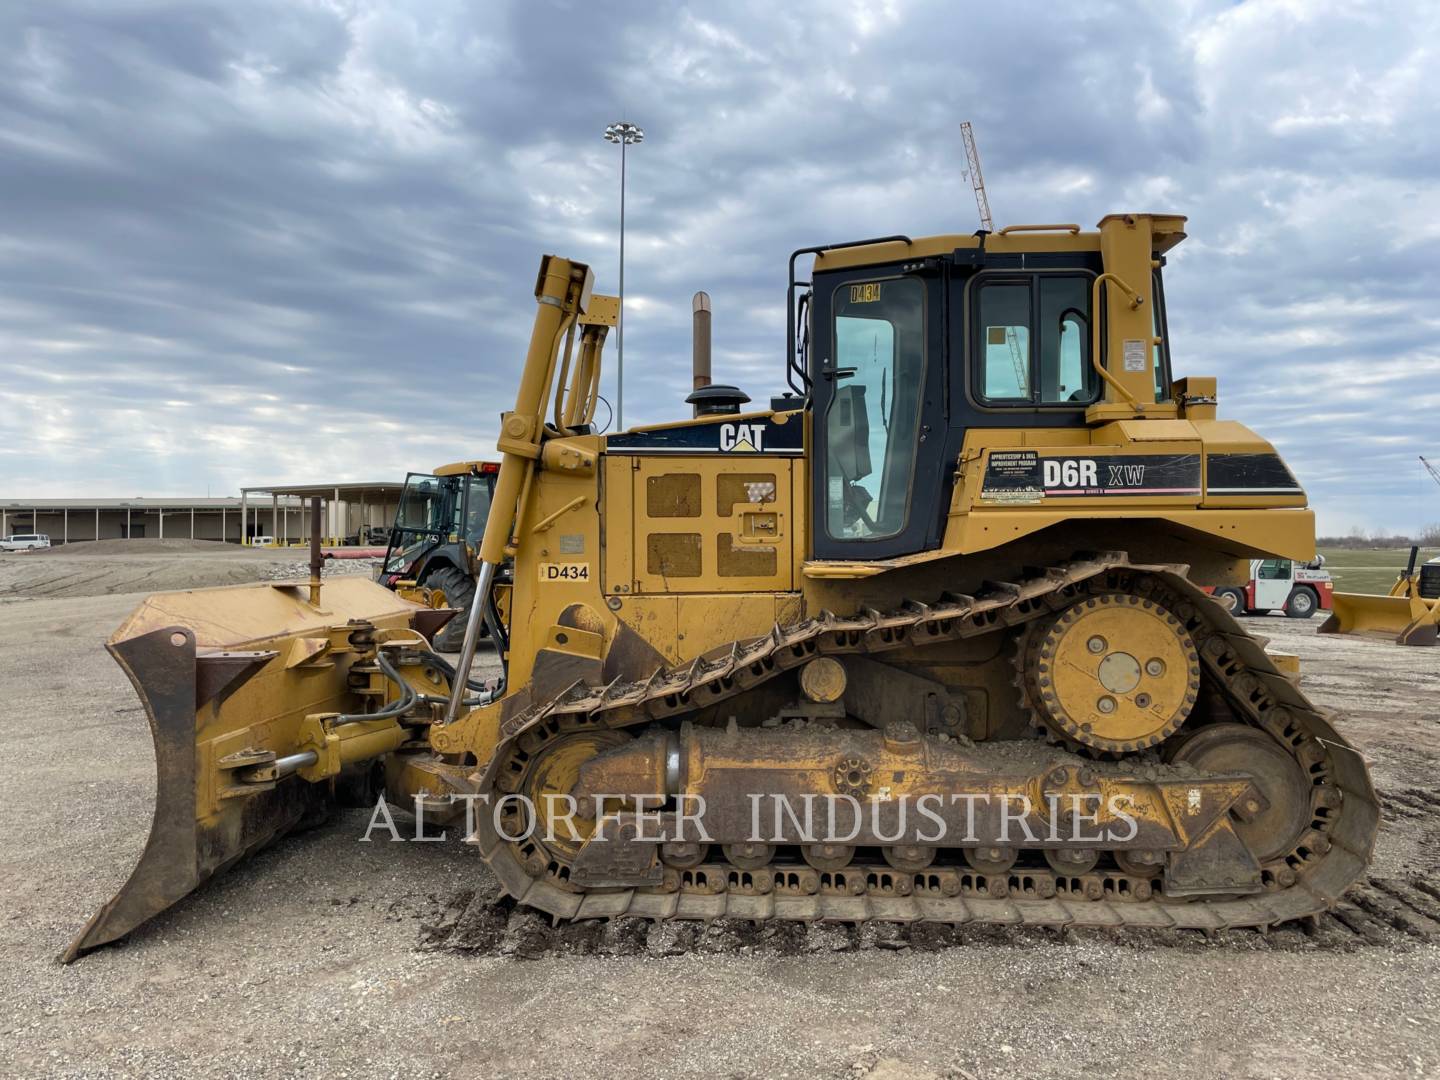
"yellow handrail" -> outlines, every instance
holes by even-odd
[[[1106,368],[1101,362],[1100,349],[1100,289],[1102,284],[1108,280],[1113,282],[1117,288],[1129,296],[1132,311],[1143,304],[1143,297],[1115,274],[1111,272],[1105,272],[1096,277],[1092,284],[1092,365],[1101,378],[1118,392],[1131,405],[1138,409],[1143,408],[1138,400]]]
[[[586,500],[585,496],[577,496],[570,501],[540,521],[529,530],[534,535],[548,530],[558,518],[584,504]]]
[[[1031,224],[1011,225],[1003,227],[999,230],[999,235],[1003,236],[1015,232],[1034,232],[1065,231],[1077,236],[1081,232],[1081,228],[1078,224],[1069,223],[1065,224]]]

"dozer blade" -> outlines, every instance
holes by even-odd
[[[360,702],[346,684],[358,629],[353,620],[386,630],[426,622],[422,610],[367,579],[349,576],[326,581],[318,608],[309,604],[304,586],[256,585],[159,594],[146,598],[106,644],[137,690],[150,724],[157,765],[156,803],[148,841],[126,884],[89,921],[61,957],[66,962],[120,937],[185,896],[211,876],[296,827],[322,817],[333,795],[331,782],[309,783],[299,773],[275,778],[272,763],[296,752],[299,726],[306,714],[352,711]]]
[[[1324,634],[1359,635],[1386,639],[1402,645],[1431,646],[1437,644],[1437,622],[1440,618],[1440,604],[1417,596],[1388,596],[1338,593],[1332,595],[1332,612],[1317,632]]]

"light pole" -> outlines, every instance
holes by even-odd
[[[626,147],[643,141],[644,133],[641,128],[626,121],[609,124],[603,133],[606,140],[620,145],[622,157],[621,178],[620,225],[619,292],[619,310],[617,324],[618,361],[617,366],[616,430],[623,430],[623,323],[624,267],[625,193],[625,167]]]

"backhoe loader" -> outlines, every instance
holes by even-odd
[[[464,624],[474,592],[473,557],[483,533],[498,464],[488,462],[462,462],[446,465],[429,474],[408,473],[376,580],[406,598],[432,608],[454,609],[458,617],[447,623],[434,635],[433,646],[442,651],[455,651],[462,642]]]
[[[1012,226],[990,234],[882,238],[803,249],[790,257],[785,375],[793,393],[743,411],[744,395],[708,387],[687,419],[603,435],[594,427],[603,345],[619,311],[581,262],[545,256],[535,286],[535,321],[513,408],[501,416],[498,471],[461,650],[453,661],[432,649],[433,618],[372,582],[353,579],[163,594],[147,599],[108,643],[146,705],[159,765],[151,838],[131,879],[69,946],[68,958],[123,935],[226,866],[338,802],[384,798],[437,818],[466,808],[469,837],[506,893],[556,918],[877,920],[1113,927],[1258,928],[1326,911],[1365,870],[1378,826],[1378,804],[1362,757],[1235,619],[1191,581],[1237,584],[1249,558],[1312,559],[1315,524],[1303,490],[1272,446],[1236,420],[1218,420],[1215,378],[1173,376],[1162,279],[1167,255],[1184,237],[1182,216],[1116,213],[1088,232],[1075,225]],[[470,669],[498,568],[513,564],[500,686],[482,690]]]

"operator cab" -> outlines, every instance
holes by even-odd
[[[1098,367],[1120,367],[1107,353],[1104,314],[1092,310],[1096,296],[1104,310],[1109,289],[1099,233],[1082,233],[1077,226],[1019,227],[992,234],[912,240],[902,237],[802,250],[791,258],[791,298],[800,311],[791,331],[790,386],[811,398],[814,417],[813,554],[816,559],[888,559],[940,546],[956,467],[967,429],[1081,428],[1093,423],[1093,408],[1106,400],[1106,383]],[[1156,218],[1153,238],[1149,348],[1124,358],[1124,370],[1152,372],[1141,394],[1152,407],[1171,398],[1170,364],[1161,275],[1165,252],[1182,238],[1177,218]],[[812,282],[795,281],[795,259],[804,253],[816,256]]]

